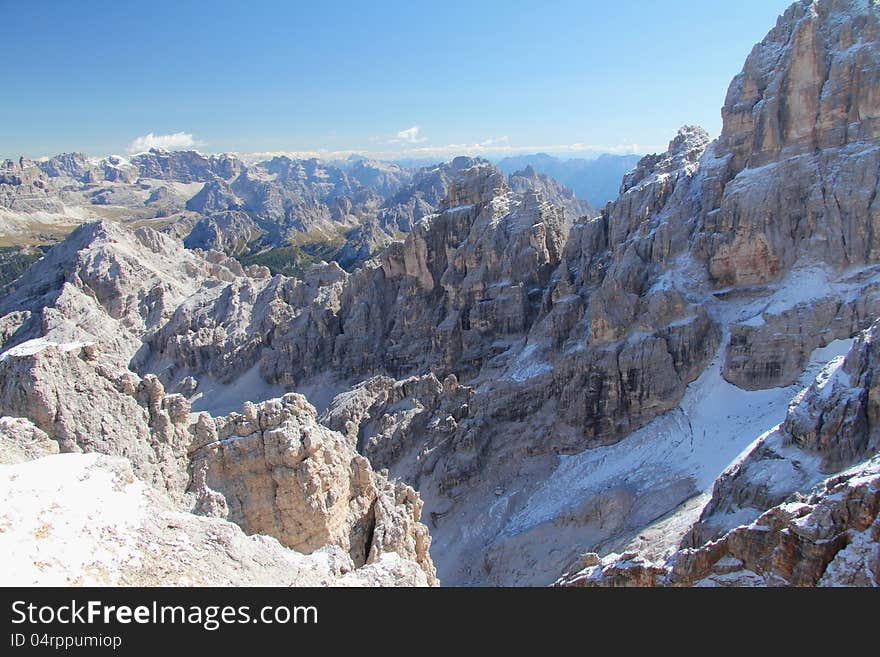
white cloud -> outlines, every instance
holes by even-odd
[[[167,150],[180,150],[194,147],[200,144],[193,137],[192,133],[179,132],[171,134],[155,134],[151,132],[133,140],[126,149],[131,154],[139,153],[147,151],[153,148],[159,148]]]
[[[508,136],[503,136],[498,138],[489,138],[479,142],[479,146],[486,148],[495,147],[509,144],[509,140]]]
[[[421,143],[428,140],[424,137],[420,137],[420,126],[412,126],[412,127],[399,131],[394,139],[390,140],[391,143],[405,143],[412,144]]]
[[[559,154],[582,154],[597,155],[601,153],[624,154],[632,154],[652,152],[662,152],[666,150],[666,145],[645,145],[626,142],[615,144],[587,144],[579,143],[515,145],[509,143],[507,136],[495,138],[487,138],[475,143],[454,143],[443,145],[409,145],[397,151],[382,153],[372,153],[373,157],[407,156],[412,157],[447,157],[455,155],[506,155],[543,152]]]

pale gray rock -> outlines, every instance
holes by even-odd
[[[552,204],[565,210],[568,219],[571,223],[582,217],[592,217],[598,215],[587,202],[577,198],[572,190],[562,185],[549,176],[537,172],[530,164],[525,169],[508,174],[508,184],[514,192],[523,193],[530,191],[539,192],[544,199]]]
[[[137,171],[128,160],[119,156],[113,155],[101,160],[99,166],[102,172],[104,181],[116,182],[130,184],[135,183],[137,179]]]
[[[877,540],[880,535],[880,459],[875,458],[822,482],[802,500],[783,503],[769,509],[753,522],[733,529],[718,540],[676,552],[666,563],[651,562],[634,554],[608,555],[597,564],[563,576],[555,585],[570,587],[673,586],[723,587],[826,586],[880,586],[880,553],[877,549]]]
[[[880,450],[880,369],[878,347],[880,336],[880,324],[875,324],[861,335],[845,358],[832,361],[815,382],[794,400],[783,427],[787,442],[821,457],[821,469],[825,472],[834,472],[859,461]]]
[[[765,39],[753,49],[741,73],[732,81],[723,110],[724,126],[711,158],[705,162],[701,243],[713,277],[722,283],[753,284],[775,279],[796,261],[813,257],[838,267],[877,260],[876,226],[880,210],[876,202],[880,156],[880,101],[873,91],[880,79],[880,10],[870,0],[826,0],[819,2],[797,2],[788,9]]]
[[[214,213],[196,222],[183,240],[184,246],[189,249],[195,249],[219,251],[232,256],[245,254],[249,252],[251,244],[259,239],[265,233],[251,218],[247,213],[236,211],[227,211]]]
[[[835,358],[819,373],[814,382],[793,399],[785,422],[762,436],[714,484],[711,499],[675,553],[664,563],[653,563],[614,554],[564,576],[557,584],[568,586],[843,586],[880,584],[877,543],[880,506],[880,448],[876,385],[876,335],[880,328],[877,322],[857,340],[845,358]]]
[[[41,170],[49,177],[66,177],[85,182],[94,182],[92,175],[93,166],[88,157],[81,153],[65,153],[53,157],[47,160],[37,163]]]
[[[59,453],[58,443],[50,439],[48,435],[27,419],[4,416],[0,418],[0,463],[7,464],[19,463]]]
[[[380,196],[387,198],[394,195],[410,182],[412,175],[411,171],[393,163],[366,159],[362,159],[354,163],[347,171],[348,176],[360,183],[363,187],[375,190]]]
[[[208,213],[230,201],[253,221],[202,222],[190,244],[238,252],[239,241],[261,232],[248,249],[309,246],[355,270],[320,263],[296,280],[241,268],[217,251],[180,253],[180,244],[147,231],[124,237],[85,228],[31,270],[0,303],[0,335],[5,350],[40,336],[60,344],[94,342],[147,380],[187,394],[199,405],[271,397],[296,388],[321,399],[323,427],[296,397],[246,407],[237,417],[219,412],[200,420],[209,439],[193,453],[204,456],[190,473],[193,506],[309,551],[330,540],[358,564],[395,547],[419,555],[418,512],[409,491],[356,464],[363,455],[420,489],[442,577],[450,583],[547,583],[558,575],[561,562],[600,545],[632,545],[632,532],[703,493],[729,457],[698,484],[684,471],[668,482],[647,437],[639,436],[642,487],[608,478],[581,492],[550,491],[546,522],[517,526],[540,482],[589,449],[604,450],[657,419],[667,428],[688,416],[682,404],[695,381],[743,395],[715,374],[747,390],[765,390],[798,380],[816,348],[851,338],[877,318],[877,170],[876,95],[878,6],[866,0],[821,0],[795,4],[751,55],[727,95],[722,136],[713,143],[701,128],[684,126],[661,154],[644,157],[622,181],[619,198],[597,215],[570,220],[549,181],[521,175],[510,181],[487,162],[465,158],[417,172],[409,182],[394,169],[278,158],[246,168],[193,154],[153,154],[132,160],[143,176],[137,191],[99,185],[108,202],[164,186],[196,196],[192,206]],[[720,478],[693,539],[694,560],[682,583],[816,583],[830,554],[817,543],[781,539],[804,510],[781,508],[791,494],[808,491],[832,470],[862,461],[875,449],[864,395],[874,386],[855,355],[827,387],[815,383],[783,426],[767,433]],[[59,198],[53,178],[20,162],[4,165],[6,198]],[[630,556],[606,562],[610,581],[662,582],[672,572]],[[852,535],[854,548],[839,559],[832,580],[846,582],[848,565],[869,557],[870,533],[860,524],[829,532],[834,546]],[[755,537],[769,531],[774,549],[807,549],[806,571],[768,565]],[[702,532],[717,538],[750,526],[771,509],[761,525],[736,533],[718,559],[706,557]],[[311,434],[326,462],[283,465],[284,456],[305,451]],[[8,408],[12,416],[32,418],[41,431],[73,431],[76,423],[61,426]],[[174,235],[188,235],[193,216],[174,218]],[[340,508],[335,489],[353,493],[356,510]],[[276,489],[293,514],[286,520],[277,516]],[[284,416],[282,425],[259,426],[266,414]],[[730,437],[737,451],[757,436]],[[668,436],[656,436],[658,452],[672,445]],[[377,523],[367,542],[370,512]],[[275,404],[299,409],[275,414]]]
[[[414,563],[389,552],[365,568],[356,568],[349,557],[339,548],[326,547],[307,556],[281,546],[276,540],[265,536],[246,536],[237,525],[220,519],[201,517],[177,510],[164,495],[135,477],[127,460],[95,454],[62,454],[14,465],[0,465],[0,486],[5,504],[0,514],[0,546],[7,557],[3,578],[3,585],[32,586],[422,586],[428,583],[424,572]]]
[[[0,363],[0,416],[17,415],[18,420],[3,419],[5,452],[15,455],[40,453],[50,438],[62,452],[84,452],[126,457],[136,477],[162,492],[182,508],[232,520],[250,534],[271,535],[298,551],[310,553],[329,545],[340,547],[358,566],[377,563],[389,551],[418,564],[427,583],[436,584],[435,570],[429,555],[430,538],[426,527],[420,523],[422,503],[414,489],[376,474],[363,456],[341,435],[317,423],[315,410],[298,394],[256,405],[246,402],[243,413],[215,418],[206,413],[192,416],[189,402],[179,394],[168,394],[153,374],[142,379],[131,372],[105,363],[96,348],[27,343],[6,353]]]
[[[635,166],[642,156],[633,154],[614,154],[604,153],[595,158],[565,158],[552,156],[545,153],[508,156],[498,162],[499,168],[508,175],[530,166],[540,173],[548,176],[574,191],[578,198],[588,202],[595,208],[601,208],[618,197],[621,179]]]
[[[796,304],[780,312],[764,312],[748,321],[730,325],[730,341],[726,349],[724,378],[741,388],[752,390],[787,386],[797,380],[815,349],[826,346],[835,340],[849,338],[867,328],[880,313],[880,284],[872,280],[876,270],[870,270],[843,279],[842,284],[828,289],[826,295]],[[821,287],[815,293],[822,295]]]
[[[5,353],[0,361],[0,414],[27,419],[57,443],[62,452],[92,452],[126,457],[139,477],[156,488],[165,491],[176,501],[181,502],[189,482],[187,453],[191,438],[188,432],[189,403],[179,395],[166,396],[161,383],[152,375],[142,379],[128,370],[108,364],[94,346],[56,345],[44,341],[28,343]]]
[[[753,520],[763,511],[784,501],[793,493],[806,491],[827,475],[857,463],[880,451],[880,418],[877,407],[877,356],[876,341],[880,326],[876,323],[860,335],[846,356],[833,359],[819,374],[813,382],[793,399],[783,423],[759,439],[749,452],[725,471],[714,484],[711,500],[685,540],[685,545],[695,546],[716,538],[737,524]]]
[[[243,206],[243,202],[235,194],[227,183],[221,179],[215,179],[207,182],[198,193],[186,202],[187,210],[204,214],[210,214],[219,212],[240,210]]]
[[[395,552],[401,557],[418,563],[429,583],[436,584],[434,567],[429,556],[430,538],[426,527],[420,523],[422,503],[413,488],[376,474],[366,459],[341,435],[317,423],[315,409],[300,395],[292,394],[256,405],[247,401],[242,412],[216,418],[202,412],[192,427],[193,441],[189,448],[193,470],[203,472],[201,484],[225,497],[229,517],[248,533],[270,535],[299,552],[310,553],[326,545],[340,546],[358,566],[379,561],[383,553]]]
[[[61,213],[64,205],[53,191],[48,178],[34,162],[23,157],[16,161],[8,159],[0,162],[0,209],[6,209],[18,215],[38,212]],[[1,225],[6,233],[12,233],[17,226],[16,222],[9,226]],[[4,218],[4,223],[11,223],[8,218]]]
[[[432,374],[397,381],[383,375],[369,379],[334,398],[320,418],[322,423],[344,434],[359,451],[369,458],[375,468],[392,467],[405,480],[417,486],[436,473],[435,469],[439,459],[449,457],[448,451],[467,443],[465,436],[480,426],[472,417],[476,409],[473,405],[475,391],[469,387],[460,385],[454,375],[449,375],[442,383]],[[419,447],[413,454],[413,446]]]
[[[168,151],[153,147],[148,152],[139,154],[131,158],[130,163],[138,172],[140,177],[185,183],[208,182],[217,179],[230,180],[238,176],[245,169],[243,164],[237,157],[227,154],[206,156],[195,151]]]
[[[52,249],[7,289],[7,293],[0,301],[0,316],[3,327],[1,351],[28,340],[42,337],[61,344],[73,342],[101,342],[105,353],[125,364],[136,354],[144,335],[165,323],[181,302],[201,289],[221,285],[245,274],[238,263],[225,257],[203,257],[185,249],[177,242],[148,228],[131,231],[107,221],[80,226],[62,243]]]

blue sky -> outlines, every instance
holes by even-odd
[[[588,150],[646,152],[665,145],[679,125],[698,122],[715,135],[721,130],[720,110],[729,81],[740,69],[750,49],[772,27],[789,0],[713,0],[445,1],[199,2],[152,0],[145,2],[0,0],[0,36],[6,65],[0,68],[0,156],[42,156],[75,149],[94,155],[122,153],[154,143],[180,147],[190,145],[207,152],[306,152],[326,155],[358,151],[384,156],[452,155],[464,152],[490,155],[541,150],[576,155]]]

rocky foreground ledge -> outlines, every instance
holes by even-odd
[[[5,353],[0,363],[0,482],[5,503],[0,520],[0,547],[17,565],[6,569],[18,584],[112,584],[437,585],[427,528],[420,522],[421,502],[415,490],[376,472],[343,436],[318,424],[315,411],[301,395],[291,394],[259,404],[246,403],[242,412],[220,417],[193,413],[182,395],[167,395],[155,376],[140,377],[105,360],[95,345],[56,344],[40,339]],[[9,416],[13,408],[31,419]]]
[[[330,544],[307,555],[284,547],[276,539],[263,535],[248,536],[235,524],[221,519],[202,517],[178,510],[164,494],[136,478],[127,459],[94,454],[58,454],[33,461],[0,465],[0,493],[6,502],[0,514],[0,547],[6,559],[4,585],[19,586],[45,585],[120,586],[427,586],[428,575],[416,563],[391,552],[382,554],[372,563],[358,568],[345,550]]]

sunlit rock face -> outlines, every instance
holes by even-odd
[[[819,2],[798,2],[791,6],[764,40],[753,49],[742,71],[731,84],[723,109],[724,128],[715,148],[703,187],[703,245],[712,276],[722,284],[753,284],[773,280],[800,258],[814,258],[837,267],[876,261],[878,254],[878,227],[880,208],[877,203],[880,124],[880,21],[876,6],[868,0],[831,0]]]

